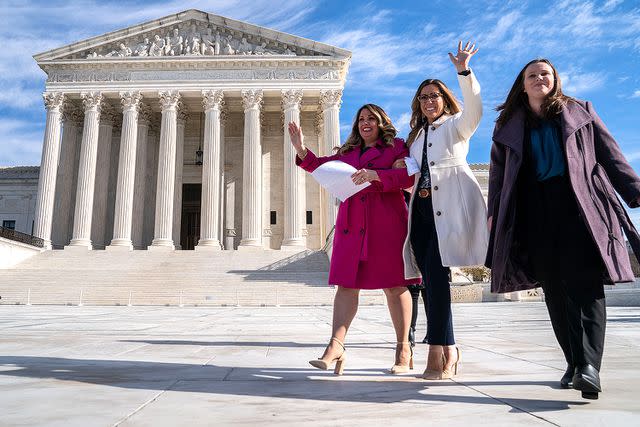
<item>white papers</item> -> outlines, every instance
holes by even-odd
[[[325,163],[318,167],[311,174],[318,183],[330,193],[341,201],[345,201],[349,197],[370,185],[369,181],[359,185],[354,184],[352,180],[351,175],[357,171],[354,167],[344,162],[337,160],[333,160]]]
[[[410,176],[414,175],[420,172],[420,168],[418,165],[417,161],[411,157],[405,157],[404,159],[407,170],[407,174]]]

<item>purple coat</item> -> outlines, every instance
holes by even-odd
[[[619,147],[589,102],[570,100],[560,115],[562,142],[567,162],[567,169],[572,189],[587,227],[594,240],[606,268],[610,283],[634,281],[627,248],[623,235],[624,231],[638,259],[640,259],[640,238],[615,192],[619,194],[630,207],[638,207],[640,199],[640,179],[625,159]],[[489,179],[488,216],[493,218],[486,264],[492,271],[491,291],[501,293],[529,289],[540,286],[525,275],[512,252],[515,220],[514,199],[517,176],[522,163],[525,113],[518,110],[506,124],[494,130]]]
[[[419,283],[419,279],[405,280],[402,250],[407,231],[408,210],[401,189],[411,187],[413,183],[413,177],[407,175],[406,169],[391,169],[393,161],[408,156],[408,151],[402,139],[395,139],[393,148],[380,141],[361,155],[357,149],[341,155],[337,154],[319,158],[309,150],[303,162],[297,157],[295,163],[310,173],[323,163],[334,160],[339,160],[349,164],[358,169],[366,168],[375,170],[381,178],[340,204],[336,221],[329,277],[329,283],[349,288],[370,289],[387,288]]]

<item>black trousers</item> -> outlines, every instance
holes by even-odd
[[[455,345],[452,316],[449,278],[450,270],[442,265],[434,217],[431,197],[423,198],[415,196],[411,214],[411,227],[410,242],[421,273],[427,296],[426,300],[427,306],[427,339],[429,345]]]
[[[412,311],[411,322],[410,326],[415,332],[418,313],[418,303],[420,295],[422,295],[425,313],[425,315],[428,311],[426,288],[422,285],[411,285],[407,287],[411,295],[412,301]]]
[[[558,280],[543,282],[543,288],[545,295],[545,300],[554,332],[566,359],[568,365],[575,367],[589,364],[600,370],[603,353],[606,324],[606,308],[603,284],[601,280],[586,281],[582,280]]]

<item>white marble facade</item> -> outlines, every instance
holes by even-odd
[[[33,233],[44,239],[47,247],[60,248],[67,247],[119,249],[195,249],[199,250],[244,249],[298,249],[322,247],[335,218],[335,203],[293,165],[291,146],[284,131],[286,121],[301,122],[308,145],[318,153],[328,153],[339,141],[339,106],[351,54],[345,50],[196,10],[190,10],[33,56],[48,76],[44,98],[47,115]]]

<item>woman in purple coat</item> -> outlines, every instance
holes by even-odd
[[[623,229],[636,255],[640,258],[640,239],[616,194],[616,190],[630,207],[638,207],[640,203],[640,179],[624,158],[617,144],[589,102],[574,99],[562,94],[560,78],[553,65],[547,59],[537,59],[528,63],[518,75],[505,102],[496,109],[500,112],[494,131],[490,170],[488,204],[488,221],[490,241],[486,264],[492,268],[492,292],[511,292],[542,286],[552,326],[567,363],[567,369],[560,381],[560,387],[581,390],[583,398],[597,399],[601,388],[599,376],[605,336],[606,310],[603,284],[634,281]]]
[[[336,221],[329,277],[329,283],[337,286],[334,303],[332,335],[329,343],[320,359],[310,361],[311,366],[321,369],[327,369],[335,363],[335,374],[342,374],[345,351],[344,342],[347,331],[357,311],[359,293],[360,289],[384,289],[397,339],[394,365],[391,369],[392,374],[407,372],[413,365],[413,353],[407,338],[409,333],[412,303],[407,285],[419,283],[419,279],[405,280],[402,248],[407,232],[408,212],[401,189],[412,186],[413,178],[407,175],[406,169],[391,169],[394,161],[406,157],[408,152],[403,140],[395,137],[397,132],[387,114],[379,107],[373,104],[366,104],[358,110],[348,139],[333,156],[319,157],[305,147],[301,130],[294,122],[288,125],[292,143],[297,153],[296,164],[311,173],[324,162],[338,160],[351,165],[358,171],[351,176],[354,184],[361,185],[367,182],[371,184],[340,204]]]

